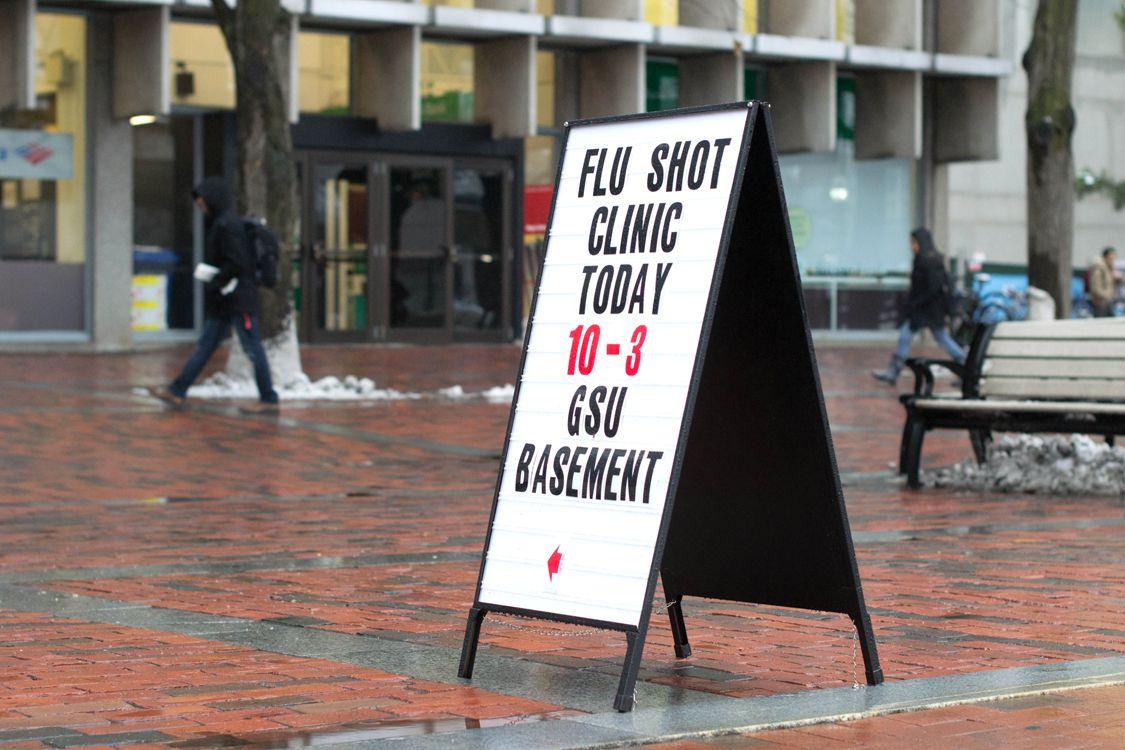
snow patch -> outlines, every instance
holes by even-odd
[[[319,400],[338,401],[415,400],[432,397],[459,400],[483,399],[491,403],[510,403],[514,394],[514,386],[510,384],[495,387],[478,392],[467,391],[459,384],[428,393],[404,392],[393,389],[380,389],[372,379],[350,375],[344,377],[328,376],[313,381],[303,373],[298,373],[287,384],[274,387],[282,401],[315,401]],[[197,399],[212,400],[258,399],[258,391],[253,379],[233,377],[221,370],[188,390],[188,397]],[[134,395],[150,395],[148,388],[133,388]]]
[[[310,380],[303,372],[291,377],[289,382],[275,388],[281,400],[325,400],[338,401],[361,400],[406,400],[422,398],[422,394],[377,388],[373,380],[349,375],[341,379],[334,376],[328,376],[315,381]],[[203,399],[258,399],[256,383],[250,379],[233,378],[225,372],[218,372],[198,385],[192,386],[188,391],[188,397]]]
[[[438,394],[442,397],[457,400],[464,400],[482,398],[491,403],[510,403],[514,395],[514,385],[507,384],[477,392],[468,392],[460,385],[455,385],[448,388],[439,389]]]
[[[1004,436],[991,445],[988,462],[981,466],[969,459],[952,466],[922,473],[922,480],[927,486],[1060,495],[1125,495],[1125,448],[1113,448],[1086,435],[1054,436],[1044,437],[1024,434]]]
[[[509,403],[514,399],[515,387],[511,384],[505,384],[507,385],[494,387],[486,390],[480,394],[491,403]]]

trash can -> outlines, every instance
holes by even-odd
[[[168,330],[168,320],[170,280],[178,261],[178,257],[172,249],[146,246],[134,247],[131,304],[132,331],[137,332],[149,332]]]

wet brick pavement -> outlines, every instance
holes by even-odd
[[[956,748],[960,750],[1010,748],[1022,750],[1117,750],[1125,744],[1125,690],[1111,687],[1067,692],[885,716],[837,724],[829,724],[707,739],[647,745],[648,750],[722,750],[730,748],[761,748],[765,750],[789,748],[844,750],[852,749],[893,750],[908,747],[917,750]]]
[[[371,376],[379,386],[424,393],[418,401],[286,404],[280,420],[244,417],[227,403],[171,413],[133,389],[170,379],[186,352],[181,349],[118,355],[0,354],[0,700],[0,747],[116,745],[206,746],[368,740],[429,732],[467,737],[466,729],[501,725],[565,727],[569,718],[608,710],[625,643],[619,634],[497,617],[486,619],[481,655],[527,677],[529,685],[479,669],[474,684],[455,679],[455,660],[472,594],[509,407],[437,398],[435,390],[458,383],[471,393],[514,381],[520,351],[514,345],[447,347],[306,347],[302,356],[309,375]],[[904,490],[893,469],[903,417],[894,393],[865,374],[886,355],[880,347],[821,346],[818,356],[864,587],[889,685],[925,678],[967,679],[992,670],[1125,657],[1125,505],[1120,498],[1063,498]],[[654,616],[640,676],[647,705],[680,706],[722,697],[755,699],[853,685],[857,671],[851,627],[844,617],[716,601],[686,600],[685,610],[695,655],[677,662],[664,615]],[[839,747],[911,741],[924,727],[941,726],[939,736],[1017,743],[1064,741],[1078,725],[1030,719],[1063,711],[1094,739],[1122,723],[1121,686],[1057,694],[1012,711],[1002,701],[704,741],[708,748],[735,742]],[[927,441],[925,462],[932,466],[964,459],[971,453],[964,434],[938,433]],[[1094,693],[1117,712],[1086,710]],[[155,625],[145,613],[168,615]]]

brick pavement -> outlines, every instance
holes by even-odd
[[[884,716],[837,724],[827,724],[705,739],[647,745],[648,750],[722,750],[726,748],[792,748],[844,750],[851,748],[894,749],[910,747],[916,750],[959,748],[1019,748],[1023,750],[1093,750],[1097,748],[1116,750],[1125,745],[1125,689],[1108,687],[1051,694]]]
[[[411,721],[461,721],[461,728],[487,726],[505,722],[555,718],[572,713],[541,702],[499,696],[475,688],[416,680],[374,669],[348,668],[324,660],[300,659],[173,634],[97,624],[43,615],[0,613],[0,744],[53,727],[56,734],[40,741],[75,744],[75,733],[96,738],[113,736],[112,745],[207,738],[216,744],[220,737],[251,736],[259,743],[301,732],[327,731],[389,725],[407,730]]]
[[[135,386],[159,383],[175,371],[185,352],[177,350],[125,355],[0,355],[0,429],[7,438],[0,454],[0,573],[23,588],[261,622],[282,628],[456,651],[470,602],[508,406],[433,398],[407,402],[286,405],[283,422],[244,418],[223,407],[175,414],[131,393]],[[851,483],[845,492],[865,590],[888,679],[896,681],[1125,654],[1125,514],[1120,498],[979,497],[952,491],[905,492],[892,476],[902,415],[892,390],[872,382],[864,371],[883,357],[882,349],[822,346],[819,356],[839,463]],[[26,740],[74,746],[99,733],[159,731],[161,745],[196,738],[282,743],[301,726],[269,717],[294,714],[328,717],[316,731],[400,732],[464,730],[467,722],[554,719],[575,713],[564,701],[536,701],[460,685],[450,672],[446,685],[344,664],[195,638],[38,613],[5,612],[0,602],[0,743],[49,726],[64,734]],[[854,676],[852,631],[843,617],[690,599],[685,607],[695,655],[682,663],[673,659],[666,621],[654,617],[641,680],[705,695],[755,697],[850,685]],[[302,354],[310,376],[354,374],[373,377],[381,387],[430,392],[457,383],[472,391],[514,381],[517,347],[475,347],[312,347]],[[624,648],[620,635],[490,617],[481,652],[528,665],[615,675]],[[212,707],[185,723],[164,698],[219,673],[258,674],[264,663],[290,681],[300,672],[326,680],[348,675],[346,689],[333,682],[293,693],[314,706],[331,706],[357,681],[395,684],[394,710],[372,704],[350,719],[327,708],[297,709],[278,694],[256,697],[249,680],[221,679],[216,685],[234,685],[213,702],[243,706],[247,716]],[[42,682],[44,674],[66,680],[90,711],[68,709],[71,701],[33,700],[9,679]],[[930,465],[964,459],[970,452],[964,435],[938,433],[926,446]],[[222,665],[186,668],[209,651]]]

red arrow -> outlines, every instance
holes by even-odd
[[[554,552],[548,557],[547,564],[549,575],[549,580],[553,581],[553,576],[559,573],[561,562],[563,555],[560,553],[558,545]]]

